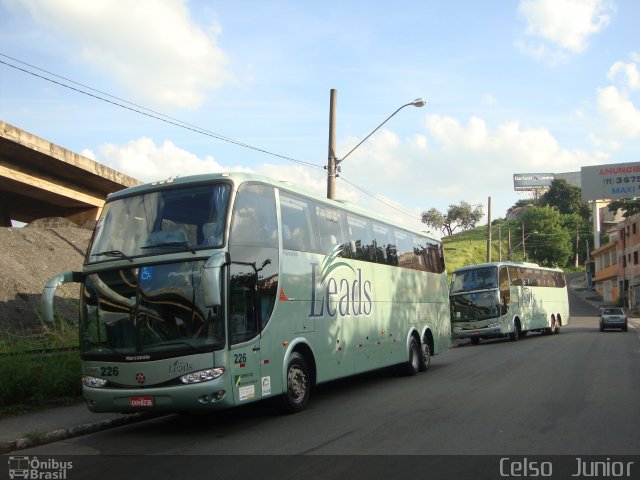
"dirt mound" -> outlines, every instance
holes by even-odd
[[[74,223],[62,218],[38,220],[22,228],[0,228],[0,328],[2,332],[12,332],[37,331],[41,328],[40,313],[40,303],[43,289],[49,279],[56,274],[68,270],[81,270],[85,254],[92,232],[85,228],[77,227]],[[57,289],[55,308],[56,312],[71,320],[77,320],[78,312],[79,284],[65,284]]]

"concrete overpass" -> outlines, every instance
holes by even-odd
[[[0,226],[11,227],[11,220],[27,223],[44,217],[65,217],[78,224],[97,219],[108,194],[141,183],[135,179],[2,121],[0,121]]]

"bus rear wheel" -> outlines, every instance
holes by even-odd
[[[304,357],[297,352],[293,352],[290,356],[287,368],[286,385],[286,390],[281,399],[281,407],[284,413],[298,413],[304,409],[309,399],[311,385],[309,371]]]
[[[431,356],[431,347],[429,342],[426,338],[422,344],[421,354],[419,360],[419,371],[425,371],[429,368],[430,364]]]
[[[414,337],[412,337],[409,344],[409,359],[405,366],[404,371],[407,376],[413,376],[417,374],[420,368],[420,364],[421,350],[418,340]]]

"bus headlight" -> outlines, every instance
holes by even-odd
[[[494,328],[499,327],[499,322],[493,322],[495,323],[488,324],[487,327],[488,328]]]
[[[204,382],[212,380],[217,378],[224,374],[224,368],[218,367],[219,368],[208,369],[190,373],[179,377],[180,381],[185,384],[191,384]]]
[[[83,385],[88,387],[95,388],[101,388],[107,385],[107,380],[90,376],[84,376],[83,375],[82,380]]]

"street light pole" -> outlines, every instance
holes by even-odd
[[[340,163],[344,160],[356,149],[370,137],[388,121],[402,109],[408,106],[423,107],[427,102],[421,98],[416,99],[413,101],[403,105],[398,108],[373,130],[344,156],[338,160],[335,155],[335,114],[336,92],[335,88],[330,90],[330,113],[329,136],[329,150],[327,170],[328,177],[327,180],[327,198],[331,199],[335,199],[335,181]]]
[[[335,153],[336,133],[335,135],[336,113],[336,89],[330,89],[330,105],[329,128],[329,138],[327,175],[327,198],[331,199],[335,199],[336,170],[337,166]]]

